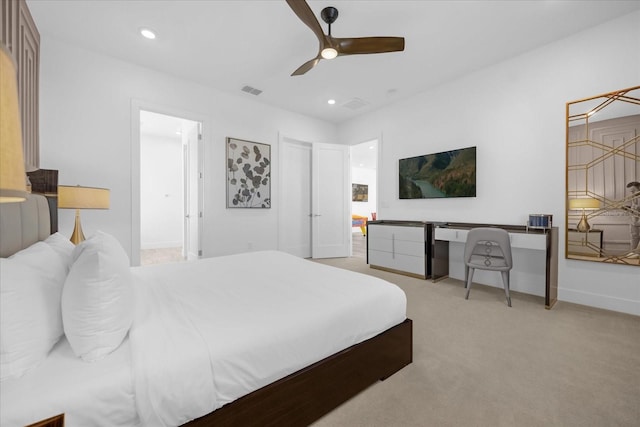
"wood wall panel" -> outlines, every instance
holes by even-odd
[[[18,86],[22,120],[22,133],[25,163],[30,166],[39,167],[39,55],[40,35],[31,15],[25,0],[0,0],[0,41],[6,46],[13,55],[17,65],[18,73]]]

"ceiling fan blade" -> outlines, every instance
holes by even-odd
[[[335,46],[338,51],[338,55],[370,54],[403,51],[404,49],[404,37],[365,37],[363,38],[331,38],[330,43]]]
[[[308,61],[301,66],[292,73],[291,76],[303,75],[304,74],[310,70],[320,61],[321,57],[319,56],[309,61]]]
[[[313,12],[305,0],[286,0],[288,5],[304,24],[306,24],[314,33],[318,39],[320,44],[320,50],[323,50],[326,39],[325,35],[318,21]]]

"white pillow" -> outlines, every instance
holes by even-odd
[[[75,354],[86,361],[94,361],[102,358],[119,347],[126,335],[131,325],[133,317],[133,298],[132,279],[128,256],[115,237],[99,231],[75,247],[73,254],[74,262],[66,279],[62,295],[62,315],[65,334]]]
[[[45,239],[44,242],[52,247],[65,261],[67,265],[67,273],[73,262],[72,256],[75,246],[69,239],[60,233],[56,232]]]
[[[61,311],[60,305],[62,289],[67,271],[66,263],[50,246],[42,242],[38,242],[8,258],[0,259],[0,380],[19,377],[45,359],[51,349],[63,334]]]

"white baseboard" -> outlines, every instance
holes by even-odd
[[[569,289],[558,288],[558,300],[588,306],[640,316],[640,301],[619,298]]]
[[[158,249],[171,248],[182,247],[183,242],[179,241],[174,241],[170,242],[145,242],[141,243],[141,247],[140,245],[141,250],[150,249]]]

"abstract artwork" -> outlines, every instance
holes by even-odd
[[[271,160],[270,145],[227,137],[226,141],[227,175],[227,208],[271,208]]]

